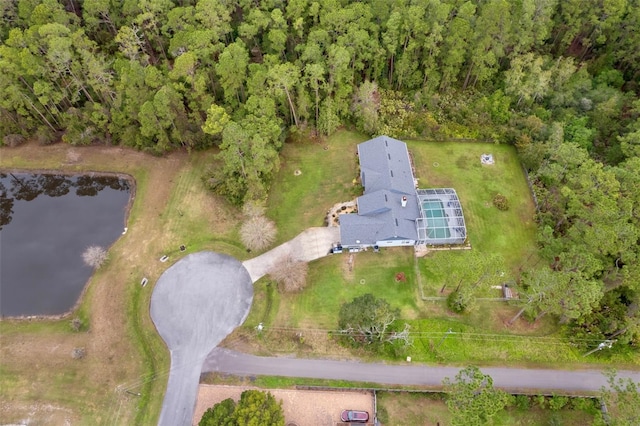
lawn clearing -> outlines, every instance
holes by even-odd
[[[335,255],[321,260],[310,267],[308,280],[311,284],[307,289],[295,297],[295,303],[281,303],[279,314],[275,323],[283,326],[285,321],[291,326],[305,328],[314,324],[321,328],[332,330],[336,328],[339,310],[343,303],[348,302],[359,296],[368,293],[387,300],[392,307],[403,309],[403,317],[414,317],[419,313],[416,301],[412,266],[413,258],[411,251],[399,248],[385,250],[379,253],[368,252],[355,254],[346,253]],[[394,275],[399,272],[405,272],[407,282],[397,282]],[[353,270],[349,271],[349,260],[350,256]]]
[[[334,342],[329,336],[329,332],[336,329],[339,310],[342,304],[368,292],[385,299],[394,307],[400,308],[403,318],[417,317],[420,312],[413,273],[413,253],[408,250],[400,248],[385,250],[379,253],[368,252],[355,255],[347,253],[332,255],[310,263],[307,288],[299,293],[284,294],[278,291],[275,284],[265,278],[254,285],[255,293],[251,311],[245,323],[225,340],[224,346],[257,353],[269,352],[278,353],[320,354],[331,356],[349,356],[349,352]],[[395,277],[398,272],[403,272],[407,280],[398,282]],[[260,322],[266,329],[264,333],[257,333],[256,328]],[[349,265],[351,257],[351,271]]]
[[[356,144],[365,140],[364,136],[350,132],[338,132],[327,141],[322,143],[308,141],[285,144],[281,154],[281,169],[273,183],[269,194],[267,215],[276,222],[278,229],[276,245],[289,240],[307,228],[315,226],[323,226],[327,211],[336,203],[352,200],[358,195],[353,181],[356,177]]]
[[[448,142],[423,142],[409,141],[408,147],[414,159],[415,172],[421,188],[451,187],[456,190],[463,208],[469,241],[474,249],[482,253],[497,253],[504,258],[506,271],[512,276],[516,274],[519,268],[536,261],[536,225],[534,219],[534,204],[515,150],[512,146],[491,144]],[[510,204],[509,211],[500,211],[492,203],[493,197],[499,193],[506,196]],[[495,161],[494,165],[482,165],[479,156],[488,152],[493,154]],[[431,260],[427,259],[424,263],[437,262],[437,252]]]
[[[6,320],[0,322],[2,341],[0,348],[0,396],[3,422],[27,422],[42,424],[62,424],[56,421],[62,414],[74,424],[155,424],[160,412],[169,366],[169,354],[148,316],[149,299],[155,282],[163,271],[182,256],[194,251],[209,249],[240,257],[247,254],[235,240],[237,210],[220,198],[209,193],[200,182],[201,171],[212,159],[213,152],[184,153],[176,152],[164,157],[155,157],[121,147],[76,147],[60,144],[45,147],[34,144],[28,144],[15,148],[0,148],[1,167],[72,172],[99,171],[127,173],[136,179],[136,197],[128,221],[128,231],[109,250],[109,261],[92,277],[79,309],[68,318],[27,322]],[[87,323],[85,331],[73,332],[68,321],[77,315]],[[79,360],[72,359],[71,352],[75,347],[85,347],[87,356]],[[164,255],[169,255],[169,262],[163,264],[157,260]],[[145,288],[139,285],[143,276],[150,280]],[[187,247],[184,253],[179,250],[181,243]]]

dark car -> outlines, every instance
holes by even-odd
[[[369,416],[368,412],[364,411],[352,410],[344,410],[341,414],[341,420],[344,422],[361,422],[363,423],[369,421]]]

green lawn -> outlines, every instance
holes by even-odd
[[[491,144],[448,142],[418,142],[412,141],[407,143],[413,159],[420,188],[453,187],[457,192],[463,207],[469,241],[474,249],[482,253],[495,253],[504,257],[506,272],[516,272],[519,267],[535,261],[535,245],[536,225],[534,219],[534,204],[515,150],[512,146]],[[499,193],[507,197],[511,208],[507,211],[501,211],[492,205],[493,197]],[[495,165],[481,165],[480,156],[484,153],[493,153]],[[433,258],[427,259],[425,263],[438,262],[438,253]],[[461,257],[464,262],[464,252]]]
[[[350,132],[339,132],[326,143],[316,143],[308,141],[286,144],[281,155],[281,169],[272,185],[268,200],[268,216],[276,222],[278,228],[277,243],[287,241],[309,227],[323,226],[327,211],[335,204],[353,199],[357,195],[353,180],[356,176],[356,144],[367,139],[364,136]]]
[[[302,328],[313,325],[327,329],[335,329],[337,322],[337,314],[342,304],[366,293],[370,293],[385,299],[394,307],[401,308],[403,317],[416,317],[420,310],[416,296],[412,268],[413,259],[411,251],[404,249],[390,249],[380,253],[365,252],[353,256],[353,270],[348,272],[348,254],[336,255],[315,262],[309,272],[308,280],[310,284],[306,290],[296,296],[286,296],[280,306],[279,319],[287,319],[289,325]],[[395,275],[399,272],[405,272],[406,282],[395,282]]]

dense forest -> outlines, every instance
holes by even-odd
[[[627,349],[639,345],[640,237],[640,0],[479,0],[315,0],[8,0],[1,2],[0,49],[0,135],[4,144],[13,145],[30,138],[45,144],[61,140],[71,144],[122,144],[159,154],[178,148],[194,150],[218,145],[221,163],[205,180],[210,187],[236,203],[265,198],[270,180],[278,166],[279,151],[287,138],[323,137],[346,125],[371,135],[382,134],[403,138],[480,139],[515,145],[534,185],[538,204],[539,242],[546,265],[523,272],[521,282],[526,290],[525,307],[531,316],[555,314],[566,324],[570,335],[617,339]]]

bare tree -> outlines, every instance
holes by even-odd
[[[402,341],[405,346],[413,346],[413,341],[410,335],[410,325],[405,322],[403,331],[395,332],[391,333],[387,340],[389,342],[398,341]]]
[[[250,250],[262,250],[270,246],[275,239],[276,233],[276,228],[275,223],[264,216],[253,216],[248,218],[241,227],[240,232],[241,239],[244,245]]]
[[[85,263],[86,264],[91,267],[97,269],[105,262],[107,258],[107,254],[106,250],[102,247],[98,246],[90,246],[83,252],[82,257]]]
[[[308,269],[308,263],[294,259],[290,254],[281,258],[276,261],[273,268],[269,272],[271,278],[277,282],[285,292],[293,292],[302,290],[305,286]]]

